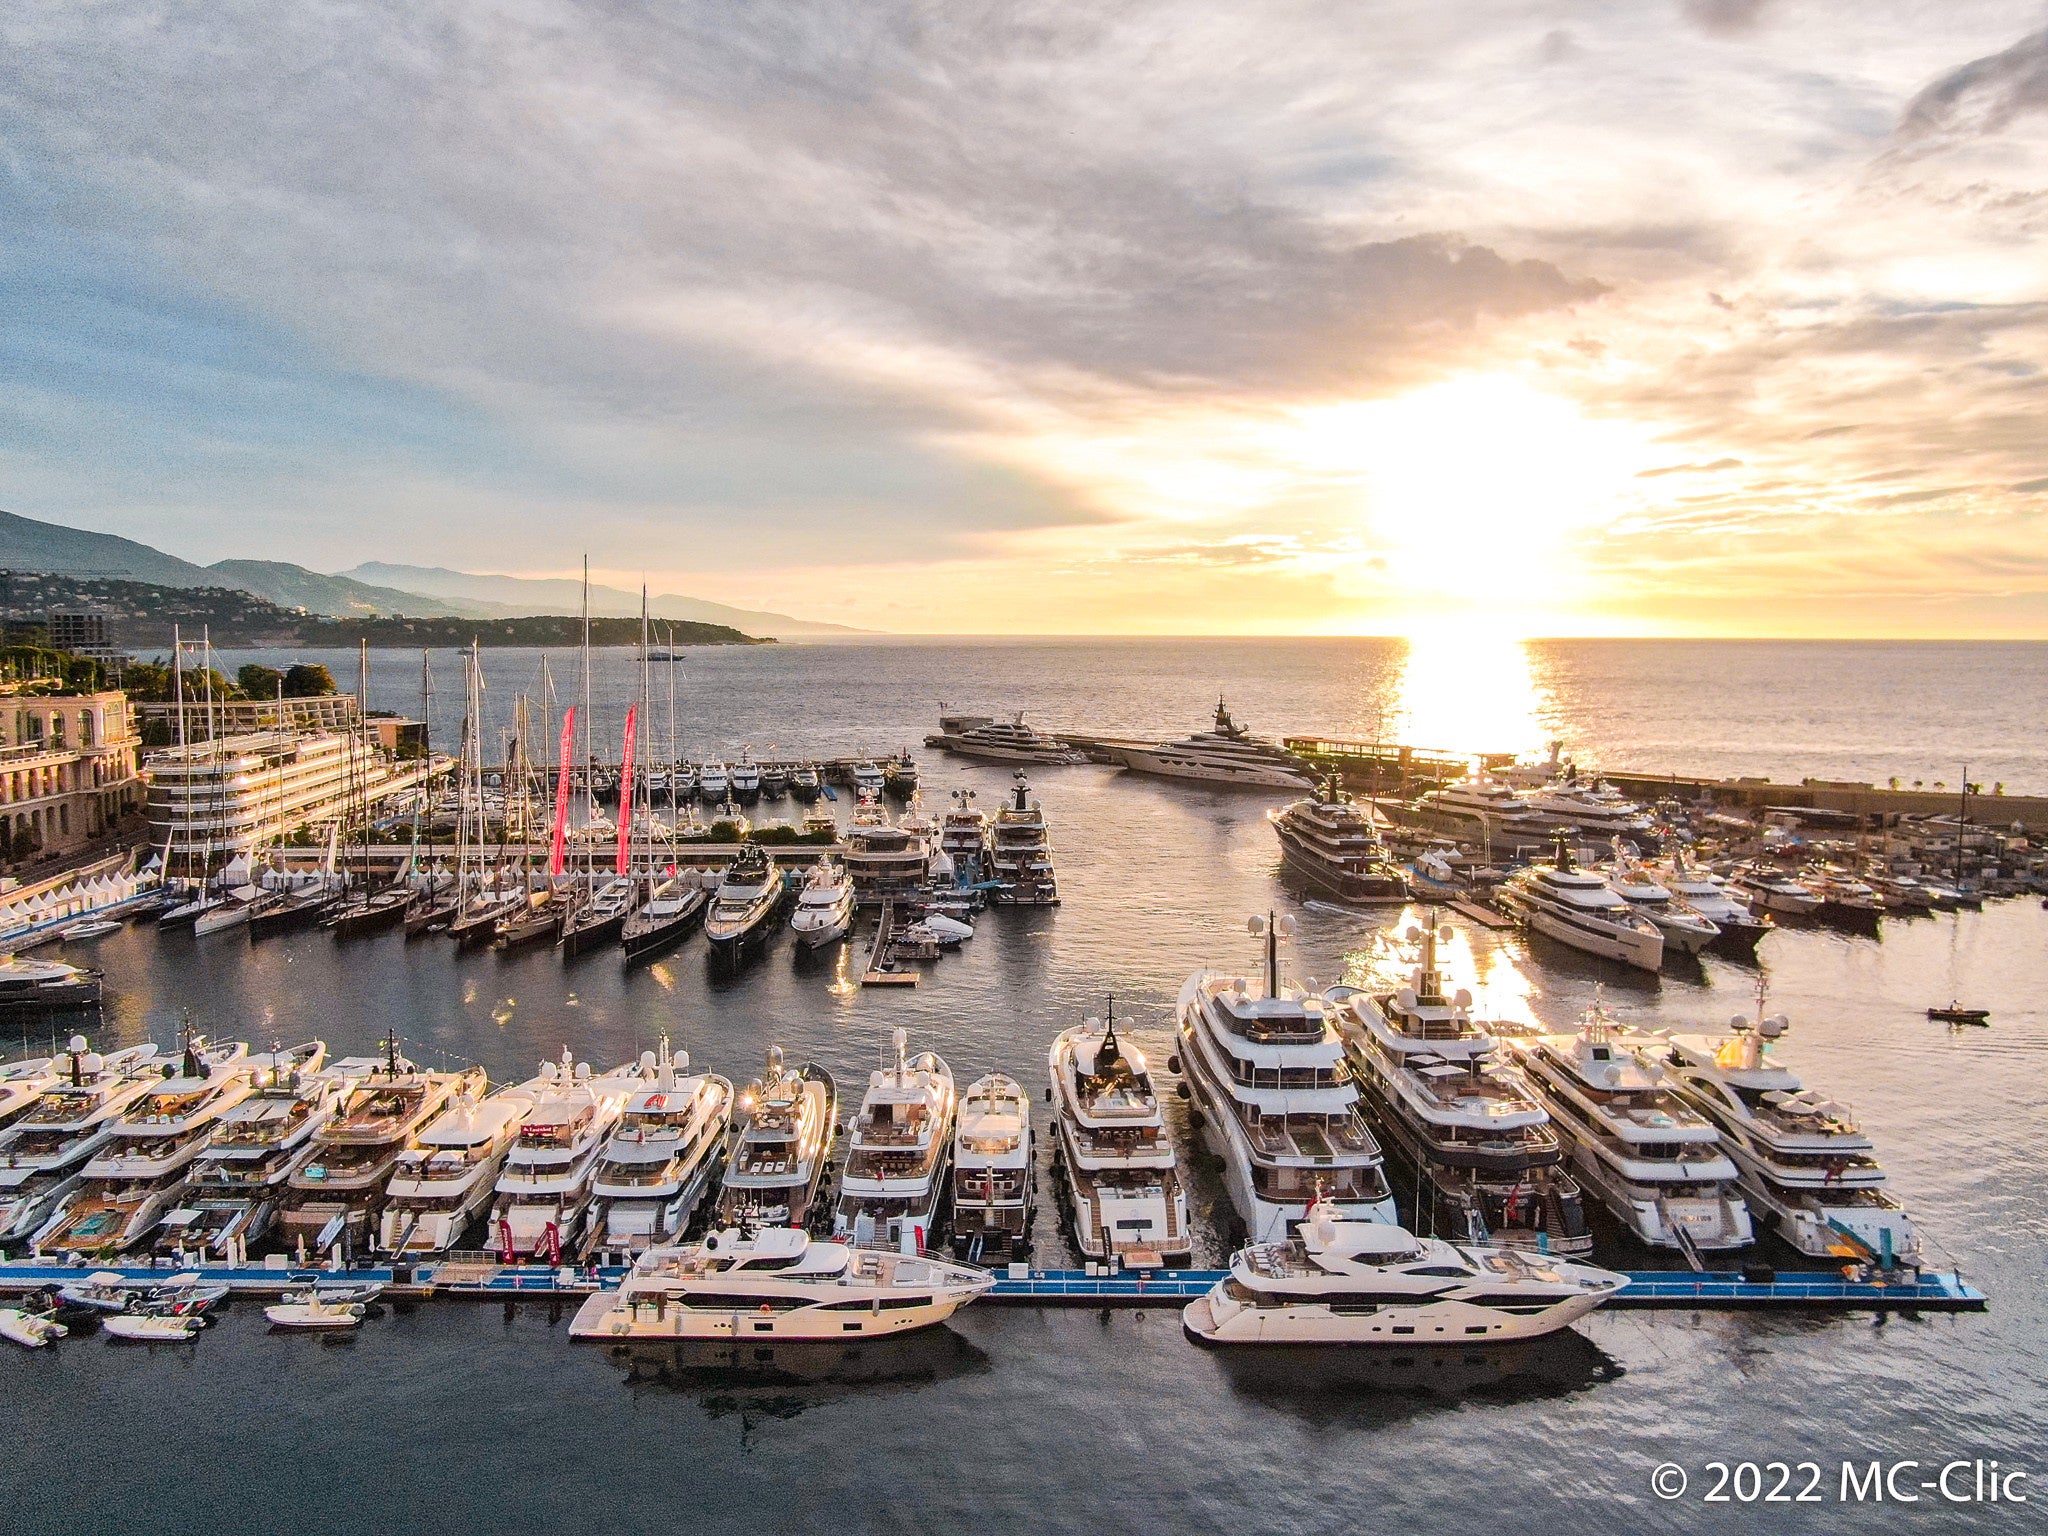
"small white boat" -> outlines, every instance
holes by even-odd
[[[366,1303],[346,1293],[326,1295],[316,1291],[288,1294],[282,1302],[265,1308],[265,1316],[273,1326],[286,1329],[313,1330],[337,1330],[359,1327],[367,1313]]]
[[[17,1307],[0,1308],[0,1336],[29,1348],[40,1348],[52,1341],[67,1336],[68,1330],[52,1318]]]
[[[124,926],[121,922],[110,919],[89,919],[67,925],[57,931],[59,938],[67,942],[74,942],[92,940],[120,931]]]
[[[66,1303],[116,1313],[125,1311],[138,1293],[127,1285],[123,1276],[117,1272],[102,1271],[91,1274],[79,1282],[60,1286],[58,1294]]]
[[[117,1338],[141,1342],[184,1342],[190,1340],[204,1325],[204,1319],[193,1313],[160,1312],[156,1313],[125,1313],[108,1317],[102,1325],[104,1331]]]

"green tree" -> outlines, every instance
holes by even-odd
[[[331,673],[324,664],[293,664],[284,674],[285,696],[293,698],[306,698],[335,695],[339,690]]]
[[[277,669],[255,663],[249,663],[241,667],[237,674],[237,684],[245,696],[253,700],[266,700],[275,698],[285,675]]]

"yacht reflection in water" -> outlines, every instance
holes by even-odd
[[[625,1384],[635,1391],[668,1391],[702,1395],[706,1412],[762,1411],[784,1419],[853,1394],[889,1388],[918,1390],[992,1368],[986,1352],[945,1325],[899,1335],[855,1341],[786,1340],[771,1342],[746,1340],[634,1341],[611,1346],[605,1353],[623,1372]]]

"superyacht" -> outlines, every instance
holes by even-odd
[[[895,825],[876,800],[864,798],[844,834],[846,869],[853,882],[856,904],[866,906],[915,894],[928,878],[933,850],[921,828]]]
[[[1251,788],[1313,790],[1316,786],[1315,772],[1308,762],[1269,740],[1255,736],[1234,722],[1223,700],[1219,699],[1212,728],[1175,742],[1160,743],[1157,747],[1120,749],[1119,755],[1126,769],[1155,775]]]
[[[789,923],[799,942],[807,949],[821,948],[845,937],[852,927],[855,894],[853,883],[843,864],[828,857],[820,857],[800,888]]]
[[[564,1046],[559,1063],[540,1067],[533,1104],[518,1127],[496,1184],[486,1247],[508,1262],[535,1256],[554,1264],[573,1249],[592,1201],[592,1179],[606,1140],[637,1085],[637,1078],[625,1067],[597,1077]]]
[[[994,1071],[972,1083],[961,1100],[953,1152],[952,1242],[957,1256],[978,1262],[1028,1258],[1033,1201],[1036,1180],[1029,1096],[1015,1079]]]
[[[1696,956],[1720,938],[1721,927],[1665,886],[1639,861],[1621,855],[1617,838],[1617,858],[1606,874],[1608,886],[1637,912],[1649,920],[1663,938],[1666,951]]]
[[[994,895],[998,904],[1051,906],[1060,902],[1047,825],[1040,803],[1029,795],[1029,786],[1024,770],[1016,770],[1011,798],[997,813],[993,826],[992,876],[998,883]]]
[[[1377,830],[1373,810],[1359,805],[1338,789],[1334,773],[1311,796],[1270,814],[1286,865],[1319,894],[1355,905],[1404,904],[1410,897],[1409,881],[1389,860]]]
[[[1746,902],[1730,891],[1726,881],[1712,870],[1692,863],[1680,849],[1654,873],[1660,884],[1719,929],[1713,948],[1736,954],[1753,953],[1761,937],[1773,927],[1769,917],[1753,913]]]
[[[789,887],[775,858],[758,844],[746,844],[724,874],[703,920],[713,962],[731,967],[740,964],[774,932],[774,921],[788,899]]]
[[[939,1203],[946,1190],[946,1165],[951,1148],[956,1099],[952,1072],[935,1052],[906,1055],[907,1032],[899,1026],[892,1033],[893,1061],[873,1072],[852,1126],[833,1231],[860,1247],[886,1247],[920,1252],[933,1240]]]
[[[1554,865],[1525,867],[1505,881],[1498,892],[1501,906],[1531,930],[1575,949],[1653,972],[1662,967],[1665,939],[1657,927],[1611,889],[1599,874],[1578,870],[1560,840]]]
[[[989,716],[941,714],[939,733],[926,737],[926,744],[969,759],[990,762],[1055,765],[1085,765],[1087,756],[1066,743],[1045,736],[1026,725],[1020,711],[1001,722]]]
[[[490,1204],[495,1184],[512,1143],[536,1099],[535,1082],[502,1089],[480,1099],[465,1094],[419,1135],[417,1144],[399,1155],[386,1188],[386,1203],[379,1220],[376,1248],[381,1253],[398,1255],[442,1253],[459,1246],[465,1232]]]
[[[595,1204],[585,1250],[636,1253],[679,1240],[715,1178],[724,1153],[735,1095],[731,1081],[714,1073],[690,1074],[688,1053],[672,1053],[665,1035],[657,1052],[642,1053],[637,1085],[606,1145],[591,1185]]]
[[[57,1078],[0,1137],[0,1240],[21,1240],[41,1225],[51,1206],[76,1188],[85,1165],[111,1138],[114,1124],[133,1102],[162,1082],[169,1067],[149,1043],[103,1055],[89,1050],[85,1036],[71,1036],[66,1051],[51,1061]]]
[[[837,1087],[828,1070],[813,1062],[795,1070],[787,1069],[780,1047],[769,1047],[764,1073],[742,1093],[738,1105],[745,1119],[723,1181],[717,1218],[722,1224],[743,1222],[802,1227],[814,1223],[837,1129]]]
[[[1145,1056],[1134,1046],[1118,1039],[1112,1023],[1091,1018],[1055,1037],[1047,1053],[1057,1129],[1055,1168],[1061,1180],[1075,1242],[1087,1259],[1138,1268],[1188,1264],[1192,1257],[1188,1196]]]

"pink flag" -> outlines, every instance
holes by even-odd
[[[625,721],[616,861],[616,873],[622,877],[628,874],[630,823],[632,806],[637,707],[629,707]]]
[[[560,748],[559,767],[551,841],[549,872],[551,878],[564,874],[567,818],[570,789],[570,759],[573,748],[575,707],[571,705],[565,712]]]

